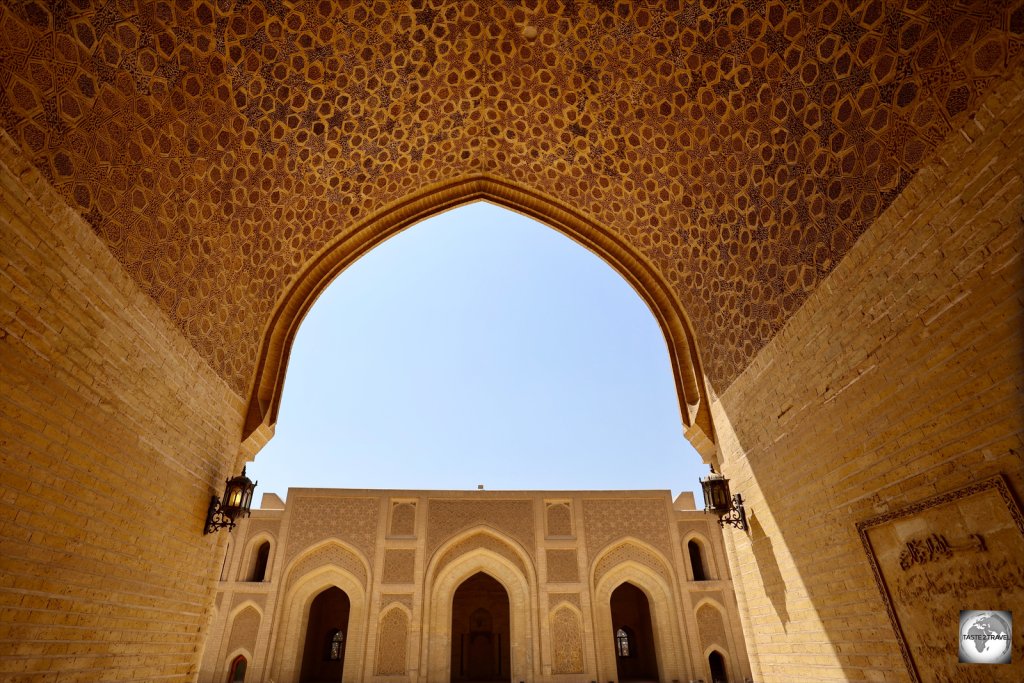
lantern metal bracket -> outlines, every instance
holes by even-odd
[[[230,532],[236,525],[233,519],[226,514],[223,509],[220,498],[214,494],[211,499],[206,520],[204,535],[213,533],[222,528],[227,528]]]
[[[249,516],[252,496],[256,483],[247,477],[244,466],[241,474],[225,480],[225,490],[222,498],[215,495],[211,497],[204,529],[204,535],[211,534],[222,528],[227,528],[230,532],[236,525],[236,518]]]
[[[742,495],[738,493],[733,495],[731,499],[732,504],[728,512],[720,517],[718,521],[719,525],[723,528],[728,524],[742,531],[747,531],[749,528],[743,503]]]

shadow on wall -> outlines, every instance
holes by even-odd
[[[766,595],[770,599],[784,630],[788,631],[787,626],[790,620],[785,599],[786,585],[778,565],[771,539],[767,536],[756,515],[752,513],[748,519],[750,530],[751,545]]]

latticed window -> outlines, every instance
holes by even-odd
[[[329,633],[327,653],[327,659],[333,661],[337,661],[341,660],[343,656],[344,640],[344,633],[340,630],[335,629]]]
[[[616,653],[618,657],[630,657],[632,652],[632,646],[630,634],[626,629],[621,628],[616,631]]]

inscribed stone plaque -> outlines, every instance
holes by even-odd
[[[1024,624],[1018,623],[1013,633],[1013,663],[999,665],[961,664],[958,660],[960,610],[1012,610],[1017,620],[1024,620],[1024,519],[1003,477],[995,477],[859,523],[858,528],[912,680],[917,682],[958,683],[1018,683],[1024,679]]]

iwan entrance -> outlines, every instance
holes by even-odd
[[[451,665],[453,682],[485,681],[510,681],[510,638],[508,594],[502,585],[492,577],[481,572],[467,579],[456,591],[453,602],[452,615],[452,656]]]

